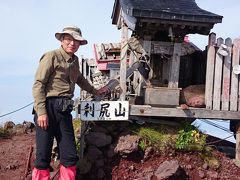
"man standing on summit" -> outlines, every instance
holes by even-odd
[[[50,175],[49,171],[53,141],[54,137],[56,138],[58,144],[60,157],[60,180],[75,180],[76,172],[76,165],[78,158],[75,143],[74,132],[72,122],[72,117],[71,113],[73,106],[73,102],[72,98],[74,94],[75,84],[92,94],[99,95],[108,91],[107,88],[102,88],[98,91],[92,86],[87,81],[80,72],[79,67],[79,62],[78,58],[75,54],[81,45],[87,44],[87,40],[83,38],[80,28],[74,26],[64,27],[63,31],[55,34],[56,39],[62,43],[60,48],[46,53],[41,57],[38,68],[36,72],[35,79],[33,87],[34,107],[35,114],[34,119],[36,126],[36,155],[35,166],[32,173],[32,180],[46,180],[50,179]]]

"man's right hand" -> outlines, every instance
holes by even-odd
[[[103,87],[97,90],[97,95],[105,95],[111,92],[109,88],[106,86]]]
[[[48,125],[48,118],[47,114],[43,114],[43,115],[38,116],[38,121],[37,119],[38,126],[45,130],[47,129]]]

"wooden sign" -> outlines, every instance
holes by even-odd
[[[82,121],[97,121],[101,120],[108,121],[117,121],[128,120],[129,116],[129,102],[127,101],[81,101],[81,117],[80,117]]]

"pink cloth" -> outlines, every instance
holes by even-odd
[[[60,175],[59,180],[75,180],[76,174],[76,166],[64,167],[62,164],[60,167]]]
[[[49,169],[44,170],[40,170],[36,168],[34,168],[32,172],[32,180],[50,180],[50,174]]]

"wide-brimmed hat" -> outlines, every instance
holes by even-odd
[[[72,36],[75,40],[80,41],[81,45],[84,45],[88,43],[87,40],[82,37],[82,34],[80,28],[79,28],[75,26],[69,26],[65,27],[62,31],[63,32],[59,32],[55,33],[56,40],[57,38],[60,42],[61,40],[61,36],[64,34],[68,34]]]

